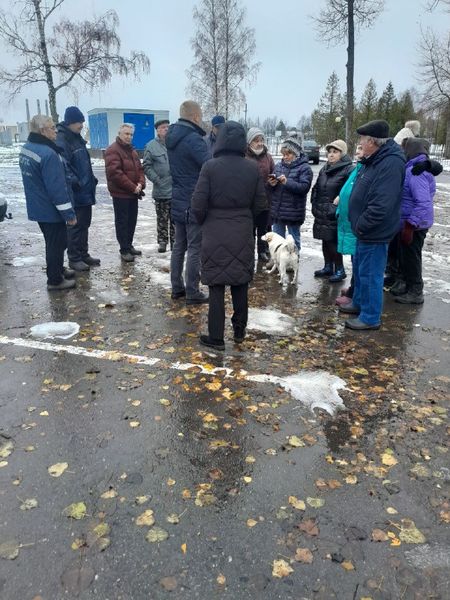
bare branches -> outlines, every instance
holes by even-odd
[[[138,78],[141,74],[149,72],[150,62],[147,56],[141,52],[132,52],[128,58],[120,55],[120,39],[116,30],[119,23],[117,14],[113,11],[109,11],[96,19],[77,22],[64,19],[55,24],[50,35],[48,20],[65,0],[23,0],[19,19],[0,10],[0,37],[5,43],[8,51],[21,58],[21,63],[17,68],[8,70],[0,67],[0,82],[8,92],[9,99],[13,98],[29,85],[37,82],[46,81],[49,92],[49,100],[53,118],[57,120],[56,103],[56,94],[61,88],[72,85],[77,79],[87,88],[91,89],[109,82],[115,74]]]
[[[313,18],[318,34],[318,39],[325,41],[331,45],[339,44],[346,41],[348,33],[348,24],[349,4],[348,0],[327,0],[326,7],[320,11],[319,16]],[[363,28],[370,28],[384,8],[384,0],[354,0],[353,7],[354,20],[356,32]]]
[[[422,33],[422,39],[420,45],[421,60],[419,65],[421,70],[425,99],[431,108],[441,108],[450,105],[450,33],[443,39],[439,39],[432,30],[428,30]]]
[[[242,89],[243,84],[251,85],[255,80],[260,64],[252,62],[256,47],[253,29],[245,26],[245,10],[239,6],[239,0],[202,0],[199,7],[195,7],[193,15],[197,28],[195,37],[190,41],[194,54],[194,61],[187,73],[189,80],[189,92],[202,104],[205,114],[221,113],[228,117],[245,99]]]

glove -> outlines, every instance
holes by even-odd
[[[415,229],[415,227],[410,223],[406,221],[404,224],[403,228],[400,233],[400,235],[401,243],[405,245],[410,245],[411,244],[413,240],[413,236]]]
[[[416,163],[413,167],[411,171],[413,175],[417,176],[422,174],[423,172],[428,171],[428,173],[431,169],[431,163],[429,159]]]

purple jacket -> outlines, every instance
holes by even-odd
[[[431,173],[425,172],[417,176],[411,175],[412,168],[417,162],[421,162],[427,159],[426,154],[420,154],[407,162],[406,167],[406,172],[403,189],[401,205],[401,229],[406,220],[417,229],[427,229],[431,227],[433,223],[433,199],[436,189],[435,179]]]

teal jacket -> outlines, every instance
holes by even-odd
[[[337,248],[339,253],[347,255],[354,255],[356,248],[356,243],[357,239],[352,231],[350,222],[348,217],[349,201],[357,175],[362,165],[358,162],[356,166],[349,176],[342,188],[339,194],[339,202],[336,213],[337,217],[337,223],[338,243]]]

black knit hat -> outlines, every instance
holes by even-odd
[[[155,122],[154,127],[156,129],[158,129],[158,127],[164,124],[168,124],[171,122],[167,119],[162,119]]]
[[[373,120],[357,128],[357,134],[364,135],[376,138],[389,138],[389,124],[384,120]]]

